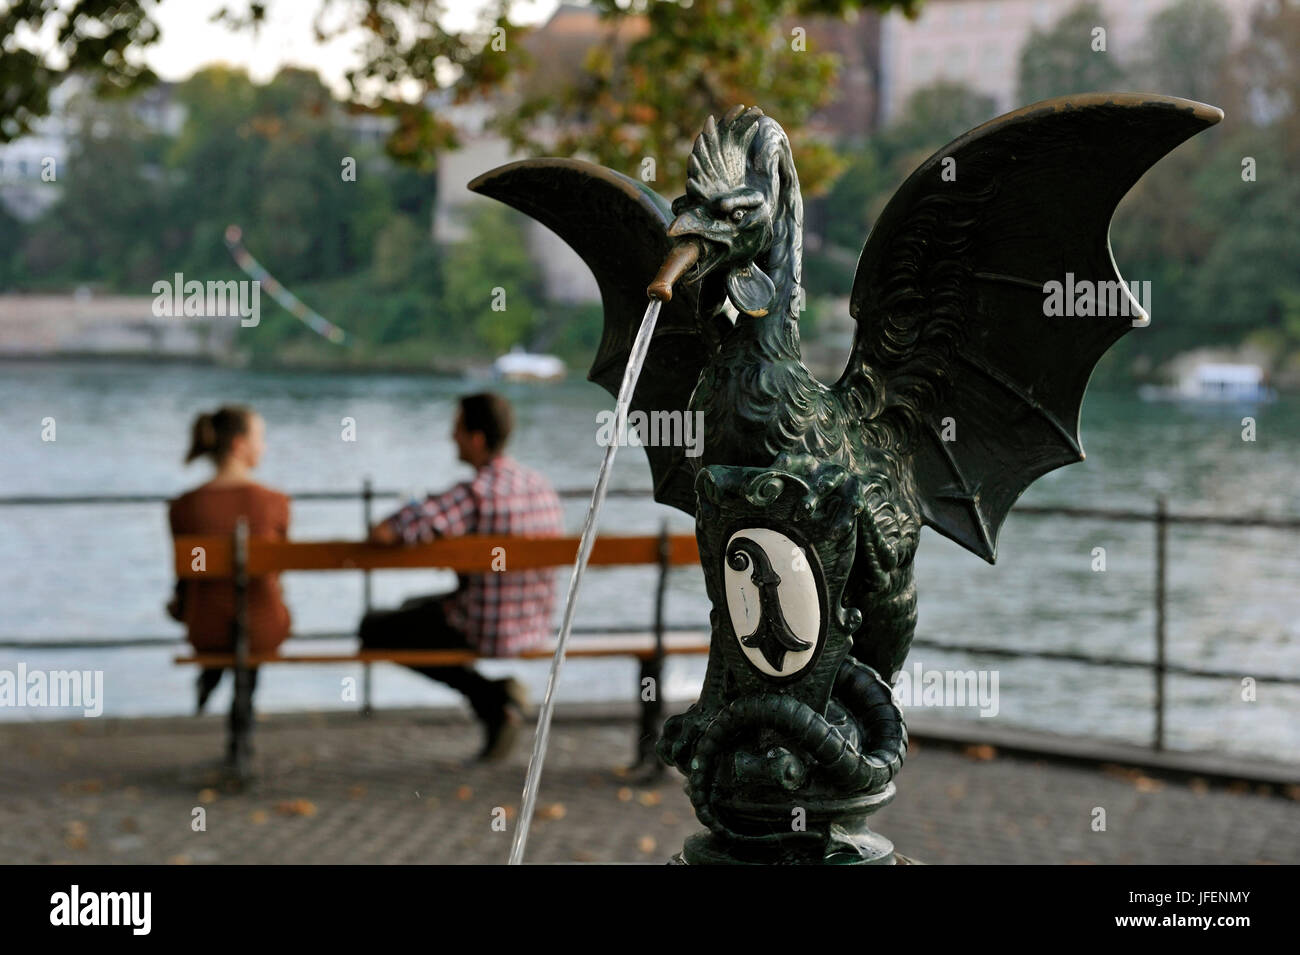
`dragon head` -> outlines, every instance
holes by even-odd
[[[647,291],[653,297],[668,299],[675,281],[698,282],[715,271],[725,275],[726,295],[740,313],[760,317],[788,303],[800,278],[802,234],[802,201],[788,140],[781,126],[756,107],[735,106],[717,124],[711,115],[696,140],[689,160],[686,193],[671,204],[675,218],[666,231],[673,243],[658,276]]]

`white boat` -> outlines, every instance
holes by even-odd
[[[1138,392],[1144,400],[1167,400],[1217,403],[1268,402],[1276,399],[1276,392],[1266,384],[1263,370],[1259,365],[1203,362],[1195,366],[1182,376],[1174,387],[1143,386]]]
[[[567,370],[564,362],[556,356],[528,352],[520,346],[515,346],[508,354],[498,357],[493,365],[493,372],[496,377],[509,381],[556,381],[564,378]]]

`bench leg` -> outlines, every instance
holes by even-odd
[[[662,730],[662,709],[661,687],[662,667],[660,660],[648,659],[641,662],[638,692],[641,705],[636,757],[633,769],[646,768],[656,778],[662,775],[665,768],[656,753],[655,747]]]
[[[363,698],[361,710],[361,714],[366,717],[373,715],[372,694],[372,666],[369,662],[363,663]]]
[[[249,668],[234,667],[234,691],[230,715],[227,759],[229,766],[237,780],[242,783],[249,778],[251,767],[251,735],[253,720],[252,698],[253,686],[253,673]]]

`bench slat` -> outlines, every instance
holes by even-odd
[[[249,665],[289,663],[313,664],[352,663],[389,663],[418,666],[444,666],[467,665],[485,659],[468,650],[383,650],[377,649],[338,654],[250,654]],[[652,641],[640,640],[622,640],[596,641],[592,640],[569,648],[565,656],[586,658],[619,657],[652,658],[656,652]],[[706,655],[710,647],[707,638],[675,638],[667,637],[664,650],[666,655]],[[230,667],[234,665],[233,654],[202,653],[175,657],[174,664],[195,664],[212,667]],[[506,659],[549,659],[554,653],[554,646],[543,646]]]
[[[355,541],[289,541],[252,539],[249,544],[248,573],[254,575],[285,571],[328,570],[368,570],[406,568],[439,568],[465,573],[486,573],[498,569],[492,565],[503,555],[506,571],[572,565],[580,542],[578,537],[539,538],[493,535],[471,535],[408,546],[388,546]],[[234,573],[231,538],[217,534],[176,537],[173,551],[175,570],[180,579],[228,578]],[[589,563],[593,566],[651,565],[658,564],[658,536],[609,536],[596,539]],[[697,543],[692,535],[672,535],[669,539],[669,564],[675,567],[699,563]]]

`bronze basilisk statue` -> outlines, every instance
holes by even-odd
[[[666,724],[658,752],[687,776],[686,789],[706,831],[687,842],[686,862],[894,862],[893,846],[866,826],[866,817],[890,799],[908,744],[903,718],[887,682],[904,664],[917,622],[913,562],[921,527],[926,524],[992,563],[1002,522],[1016,499],[1039,475],[1083,459],[1077,425],[1086,384],[1101,355],[1144,316],[1116,271],[1109,247],[1108,224],[1119,200],[1146,170],[1181,142],[1222,118],[1215,107],[1152,94],[1087,94],[1038,103],[990,121],[935,152],[899,188],[865,240],[850,298],[857,329],[847,368],[833,385],[813,378],[800,359],[802,199],[788,140],[779,124],[756,108],[735,107],[717,123],[710,117],[693,145],[685,193],[670,204],[644,184],[606,168],[570,159],[533,159],[509,164],[478,177],[470,188],[508,203],[553,229],[581,255],[597,278],[605,310],[604,335],[589,376],[615,395],[648,295],[664,302],[632,408],[646,412],[700,412],[704,423],[702,454],[690,457],[682,447],[647,446],[656,500],[693,514],[712,609],[710,661],[699,702]],[[1103,289],[1124,307],[1088,318],[1050,317],[1044,307],[1045,285],[1067,276]]]

